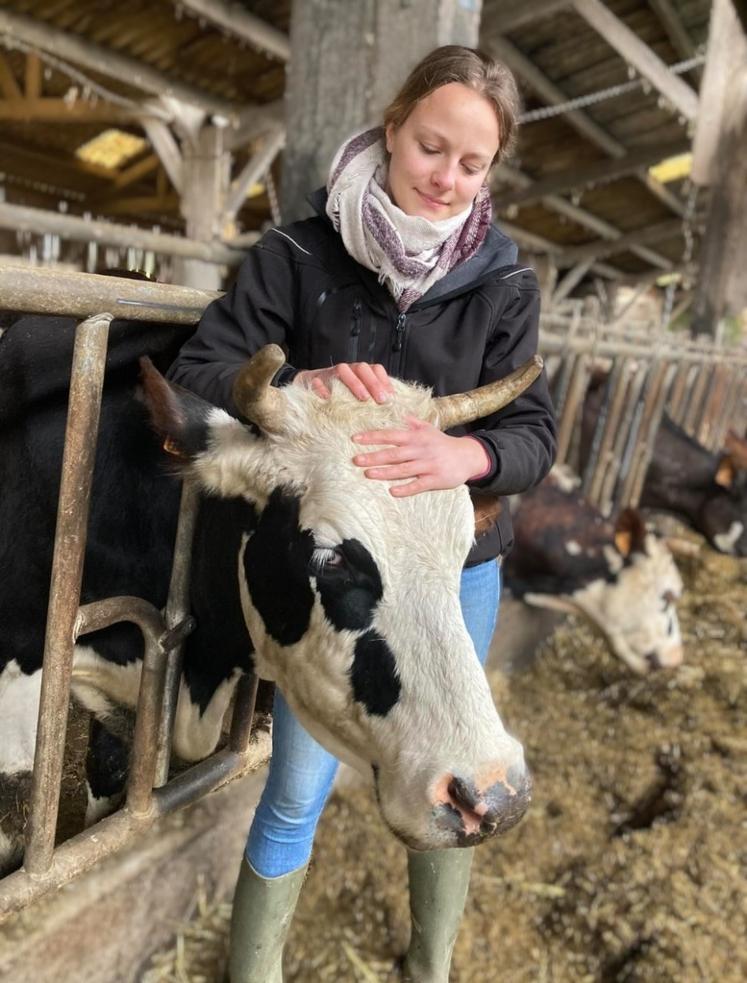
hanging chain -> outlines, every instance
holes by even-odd
[[[270,206],[270,210],[273,222],[276,226],[281,224],[281,216],[278,197],[274,179],[272,175],[271,168],[268,167],[265,177],[265,183]]]
[[[651,84],[645,78],[637,78],[626,82],[579,97],[561,104],[544,107],[524,113],[519,118],[519,122],[523,124],[546,119],[578,109],[583,108]],[[690,59],[668,66],[668,70],[676,74],[681,74],[705,63],[705,54],[698,54]]]
[[[682,234],[685,241],[685,245],[681,262],[682,272],[679,280],[674,278],[667,284],[665,294],[660,327],[662,331],[666,329],[670,321],[674,305],[674,300],[679,282],[684,280],[688,274],[688,269],[694,250],[694,239],[692,224],[699,190],[699,186],[691,181],[682,224]]]
[[[82,86],[82,97],[87,100],[89,92],[96,95],[115,105],[145,113],[146,111],[140,103],[109,90],[66,62],[43,50],[8,34],[2,34],[0,41],[7,50],[17,50],[26,54],[36,54],[46,65],[57,70]],[[70,97],[62,97],[65,102]]]

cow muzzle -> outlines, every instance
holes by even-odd
[[[434,823],[439,829],[452,834],[460,846],[473,846],[492,836],[505,833],[518,823],[525,813],[531,799],[532,780],[529,772],[524,768],[514,767],[506,774],[490,776],[479,781],[453,774],[445,774],[436,782],[434,798]]]

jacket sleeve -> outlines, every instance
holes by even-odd
[[[496,495],[510,495],[522,492],[539,483],[549,471],[555,459],[556,447],[556,424],[544,369],[542,374],[521,396],[492,416],[479,420],[470,433],[482,442],[494,466],[485,477],[469,482],[470,486]],[[481,385],[505,377],[537,352],[539,336],[540,291],[534,273],[528,270],[518,274],[515,283],[511,285],[509,298],[501,313],[497,313],[497,322],[484,357]]]
[[[292,264],[287,256],[273,251],[259,243],[251,249],[241,265],[235,282],[224,296],[212,302],[205,310],[195,333],[183,346],[168,373],[168,378],[234,415],[239,416],[232,395],[233,382],[242,364],[264,345],[272,342],[285,347],[293,326],[294,281]],[[286,363],[273,378],[273,384],[282,385],[291,382],[297,371]]]

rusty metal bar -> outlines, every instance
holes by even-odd
[[[602,489],[605,478],[613,464],[613,455],[612,450],[624,405],[625,395],[628,389],[630,376],[630,360],[622,359],[620,363],[620,370],[616,381],[613,385],[608,416],[599,449],[597,464],[590,483],[588,496],[593,505],[602,506]]]
[[[32,874],[41,874],[51,865],[58,812],[74,646],[74,628],[80,597],[90,496],[96,448],[96,439],[102,394],[110,315],[99,314],[79,324],[76,330],[54,548],[33,776],[26,838],[25,867]]]
[[[634,507],[638,506],[646,474],[654,451],[655,441],[667,397],[676,369],[674,365],[662,364],[657,377],[651,402],[650,411],[644,419],[642,426],[642,431],[639,435],[639,445],[628,497],[624,504]]]
[[[561,464],[566,462],[573,432],[579,408],[583,400],[588,381],[588,356],[580,353],[575,360],[568,389],[568,394],[564,402],[558,428],[557,447],[557,463]]]
[[[169,590],[165,613],[166,624],[170,629],[186,620],[190,614],[189,591],[193,539],[199,505],[199,492],[195,483],[187,479],[183,483]],[[175,718],[178,704],[183,658],[183,644],[179,644],[168,651],[163,697],[162,711],[157,742],[157,756],[155,786],[161,786],[167,782]]]
[[[618,429],[614,437],[609,468],[604,475],[600,495],[600,508],[604,514],[609,514],[617,500],[618,485],[626,478],[631,432],[636,425],[637,412],[640,405],[640,397],[647,374],[646,365],[641,365],[631,371]]]
[[[733,417],[740,386],[742,374],[740,369],[727,369],[726,376],[724,398],[714,430],[712,437],[712,450],[717,452],[722,446],[727,431],[733,424]]]
[[[702,416],[700,420],[696,438],[701,445],[711,449],[713,433],[716,419],[722,408],[725,394],[725,380],[726,370],[724,366],[717,365],[713,367],[706,395],[704,399]]]
[[[583,472],[581,488],[583,494],[588,498],[597,468],[604,435],[607,429],[608,416],[612,407],[614,393],[618,390],[624,361],[618,358],[614,360],[611,370],[607,377],[601,402],[596,420],[588,455]],[[581,428],[583,433],[583,424],[584,414],[582,409],[581,418]]]
[[[234,708],[229,739],[229,747],[238,753],[244,753],[249,745],[250,735],[258,686],[258,677],[254,674],[247,674],[240,677],[236,687]]]
[[[134,842],[152,827],[159,818],[195,801],[208,792],[257,770],[269,760],[271,745],[269,732],[256,733],[248,752],[242,755],[232,751],[222,751],[185,772],[161,789],[156,790],[153,797],[154,807],[147,813],[134,815],[126,808],[100,821],[92,828],[84,831],[59,846],[55,852],[51,866],[42,874],[32,876],[22,868],[0,881],[0,923],[9,916],[69,882],[104,858]]]
[[[679,425],[681,421],[687,394],[690,388],[688,384],[690,374],[693,372],[693,367],[687,363],[681,363],[678,368],[676,376],[670,394],[668,408],[668,413],[671,419]]]
[[[135,815],[149,812],[152,806],[152,791],[155,779],[158,728],[166,665],[165,646],[170,643],[178,645],[182,632],[174,631],[168,632],[164,618],[152,604],[138,597],[126,596],[110,598],[81,607],[76,624],[76,634],[84,634],[107,627],[122,621],[129,621],[140,627],[144,640],[144,650],[127,793],[127,807]]]
[[[709,374],[707,365],[704,364],[699,367],[692,392],[687,407],[682,424],[683,428],[689,435],[694,437],[697,429],[697,424],[700,417],[704,393],[707,386]]]
[[[4,309],[84,318],[107,310],[115,317],[190,325],[196,325],[207,304],[222,294],[187,287],[82,273],[0,265],[0,294]]]

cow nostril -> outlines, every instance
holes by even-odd
[[[651,669],[660,669],[662,666],[658,653],[655,651],[650,651],[643,656],[645,661]]]

